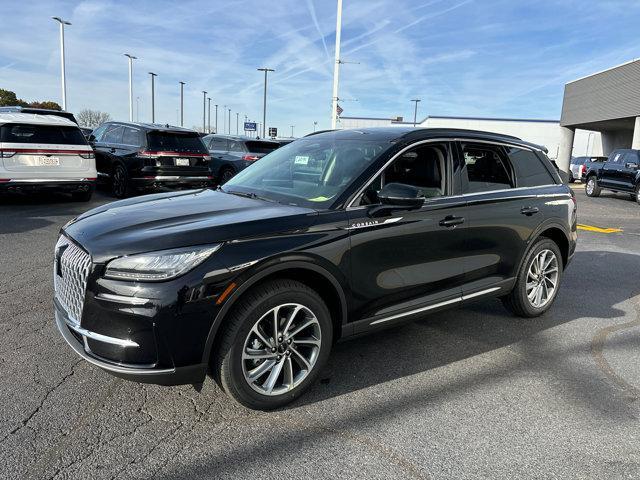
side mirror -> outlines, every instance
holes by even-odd
[[[634,162],[629,162],[625,164],[625,168],[630,169],[638,169],[638,164]]]
[[[381,203],[370,210],[369,215],[373,217],[391,213],[392,211],[403,210],[412,210],[419,209],[424,203],[425,199],[418,188],[410,185],[395,183],[388,183],[378,193],[378,198]]]

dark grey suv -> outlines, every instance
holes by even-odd
[[[272,141],[235,136],[229,136],[213,134],[204,137],[203,140],[211,155],[211,169],[217,183],[221,185],[225,183],[237,173],[269,153],[280,147],[280,143]]]

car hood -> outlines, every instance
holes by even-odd
[[[117,256],[195,245],[209,244],[249,237],[256,237],[306,228],[312,224],[317,214],[315,210],[238,196],[212,190],[199,190],[186,192],[149,195],[110,203],[84,213],[64,227],[64,232],[77,242],[91,254],[94,262],[100,263]]]

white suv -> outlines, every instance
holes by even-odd
[[[94,153],[77,124],[67,119],[58,116],[21,113],[0,113],[0,191],[28,191],[47,188],[70,192],[75,200],[89,201],[94,190],[97,176]]]

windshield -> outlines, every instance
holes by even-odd
[[[388,140],[338,139],[332,134],[325,137],[315,136],[293,142],[272,152],[239,173],[224,185],[223,191],[230,192],[253,193],[260,197],[284,203],[319,209],[328,208],[349,185],[356,178],[365,170],[378,155],[390,145]]]
[[[178,152],[201,153],[208,153],[200,137],[197,133],[182,133],[162,131],[152,131],[147,134],[148,145],[148,149],[152,151],[171,151]]]

